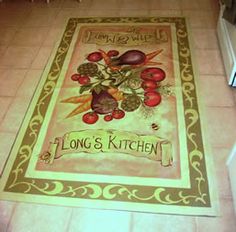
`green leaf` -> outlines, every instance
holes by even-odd
[[[84,85],[80,87],[79,93],[81,94],[86,91],[90,90],[92,86],[92,84],[87,84],[89,85]]]

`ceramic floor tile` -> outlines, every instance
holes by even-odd
[[[207,10],[211,10],[212,8],[212,0],[203,0],[193,1],[185,0],[181,0],[180,3],[182,9],[185,10],[202,10],[200,9]]]
[[[148,10],[130,10],[122,9],[124,10],[121,10],[116,14],[121,17],[123,16],[124,17],[133,17],[144,16],[148,15]],[[102,15],[102,10],[101,13]]]
[[[91,11],[92,10],[103,10],[104,12],[106,11],[117,9],[120,7],[120,2],[117,0],[111,0],[107,1],[101,0],[95,0],[97,1],[93,1],[90,5],[89,7]],[[107,13],[109,13],[108,11]]]
[[[6,113],[12,101],[12,98],[10,97],[1,97],[0,95],[0,110],[1,108],[0,113],[0,121],[2,120]]]
[[[151,9],[148,14],[149,16],[153,17],[157,17],[159,16],[164,17],[168,16],[172,17],[177,16],[181,16],[181,11],[179,10],[158,10],[160,9],[155,10]]]
[[[42,46],[54,46],[57,41],[58,43],[58,41],[61,37],[62,34],[64,30],[64,28],[51,28],[48,32],[48,33],[44,41]]]
[[[131,213],[122,211],[99,210],[91,209],[84,209],[76,208],[78,209],[73,209],[73,212],[71,221],[68,232],[92,232],[96,231],[109,232],[129,232],[130,226],[130,221]]]
[[[70,208],[42,205],[32,204],[18,203],[15,210],[8,228],[8,232],[63,232],[67,232],[66,230],[70,216],[71,212]]]
[[[22,25],[22,23],[27,16],[28,16],[29,12],[29,10],[25,9],[20,9],[13,11],[9,8],[1,8],[0,11],[0,27],[17,27]]]
[[[121,0],[120,3],[119,7],[120,9],[133,10],[137,10],[141,9],[145,10],[149,10],[150,7],[149,2],[150,1],[136,0],[135,2],[132,0]]]
[[[14,142],[16,135],[17,134],[11,133],[5,133],[0,131],[0,175],[1,175],[4,169],[5,165],[10,153],[11,148]]]
[[[220,216],[218,217],[198,217],[197,220],[197,224],[198,232],[212,231],[221,232],[231,232],[236,231],[235,216],[232,204],[232,199],[230,198],[224,198],[226,199],[222,199],[221,202],[220,209],[221,207]]]
[[[180,1],[178,0],[167,0],[169,1],[163,0],[150,0],[150,9],[161,10],[180,10]]]
[[[206,116],[207,128],[204,128],[206,129],[209,136],[209,140],[211,143],[213,147],[220,147],[231,148],[233,145],[235,141],[236,135],[236,124],[235,120],[236,116],[236,111],[235,107],[207,107],[206,110]]]
[[[191,10],[183,10],[182,12],[183,16],[187,17],[190,23],[191,28],[211,29],[215,29],[216,27],[216,23],[212,11],[207,11],[203,10],[199,11]]]
[[[218,41],[216,33],[216,30],[212,29],[193,29],[192,32],[194,43],[194,47],[198,49],[219,49]]]
[[[24,46],[41,46],[42,43],[47,35],[49,28],[47,27],[39,27],[37,28],[24,28],[17,31],[15,35],[13,40],[11,41],[11,45]]]
[[[226,77],[222,76],[208,76],[210,75],[204,76],[204,75],[199,77],[199,94],[202,98],[200,99],[204,100],[203,104],[207,106],[226,106],[230,107],[234,106],[235,103],[233,99],[232,88],[227,84]]]
[[[101,9],[96,10],[90,9],[87,12],[87,16],[90,17],[105,17],[103,16],[110,17],[119,16],[119,10],[111,10],[107,11],[107,12]],[[105,16],[104,13],[104,12],[106,12]]]
[[[2,201],[0,201],[0,231],[3,232],[7,232],[7,228],[10,221],[13,210],[14,210],[15,204],[14,202]]]
[[[15,68],[19,68],[23,69],[25,68],[29,68],[34,59],[38,52],[39,48],[40,47],[34,46],[9,46],[2,57],[0,57],[0,66],[4,67]],[[14,60],[13,58],[14,56]]]
[[[231,190],[228,173],[228,170],[226,166],[226,161],[230,153],[230,149],[217,148],[213,148],[212,151],[212,156],[213,156],[216,173],[216,176],[214,176],[218,185],[218,191],[220,198],[227,197],[231,198],[232,196]]]
[[[52,23],[53,28],[62,28],[64,29],[66,24],[67,24],[68,19],[72,17],[88,17],[88,12],[89,8],[87,9],[74,8],[70,9],[71,8],[67,9],[63,9],[59,12],[55,18]],[[75,0],[76,4],[78,3]]]
[[[171,215],[152,214],[142,213],[133,213],[132,228],[131,232],[155,232],[159,231],[164,232],[180,232],[185,231],[192,232],[196,232],[196,228],[195,219],[192,217],[177,216]]]
[[[24,80],[21,84],[17,91],[16,95],[20,97],[21,95],[21,97],[25,96],[32,97],[39,81],[43,70],[29,70]]]
[[[0,131],[5,132],[10,132],[14,133],[17,132],[22,122],[26,112],[29,102],[30,99],[27,97],[15,97],[8,111],[5,116],[0,125]]]
[[[15,96],[16,93],[18,89],[24,78],[27,71],[23,69],[1,69],[0,72],[0,83],[1,81],[0,90],[0,96]]]
[[[31,66],[31,69],[43,69],[46,65],[52,51],[52,47],[41,47],[36,57]]]
[[[15,34],[17,30],[17,28],[0,28],[0,45],[6,45],[10,44],[10,43],[14,37]]]
[[[24,21],[23,23],[23,27],[50,27],[54,19],[58,13],[60,9],[61,8],[43,7],[38,8],[40,7],[35,6],[35,9],[32,9],[32,10],[28,16]],[[54,0],[50,2],[58,2],[58,0]],[[44,5],[46,5],[45,3]],[[51,7],[51,4],[50,5]]]
[[[0,56],[3,56],[7,49],[7,45],[0,45]]]
[[[198,65],[197,66],[200,74],[203,75],[225,75],[224,67],[223,64],[220,51],[218,50],[214,50],[198,49],[197,51],[196,49],[197,59]]]

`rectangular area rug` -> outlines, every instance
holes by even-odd
[[[214,183],[212,177],[212,165],[203,130],[203,117],[197,92],[196,77],[187,23],[185,18],[179,17],[125,17],[115,18],[70,18],[61,39],[58,43],[49,61],[32,100],[11,152],[10,156],[1,177],[0,192],[1,199],[19,201],[82,207],[191,215],[216,215],[218,202]]]

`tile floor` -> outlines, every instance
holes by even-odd
[[[174,231],[203,232],[207,231],[226,232],[236,231],[235,217],[232,205],[232,197],[226,168],[224,164],[236,138],[236,90],[227,86],[224,69],[216,35],[216,21],[218,13],[218,7],[217,0],[134,0],[84,0],[80,5],[74,0],[54,0],[48,5],[42,0],[37,0],[33,3],[26,0],[4,0],[0,5],[0,148],[0,172],[3,168],[3,165],[7,158],[12,144],[25,112],[41,74],[57,39],[58,39],[68,17],[99,16],[185,16],[189,18],[194,38],[194,44],[199,70],[199,84],[208,122],[209,142],[212,149],[216,170],[220,198],[221,216],[216,218],[206,217],[190,217],[114,211],[109,211],[41,205],[0,201],[0,232],[87,232],[127,232],[169,232]]]

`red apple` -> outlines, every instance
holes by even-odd
[[[165,76],[165,72],[162,69],[153,67],[148,68],[144,69],[141,73],[141,78],[144,80],[150,80],[155,81],[157,82],[162,81],[164,80],[166,75]]]
[[[158,85],[157,82],[149,80],[144,80],[141,85],[142,88],[147,92],[148,92],[152,91],[156,89]]]
[[[87,123],[88,124],[92,124],[96,123],[99,118],[97,114],[98,113],[93,112],[89,112],[85,114],[84,114],[82,118],[83,122]]]
[[[157,91],[153,91],[151,92],[146,92],[144,95],[144,103],[145,105],[150,107],[154,107],[160,104],[161,102],[161,97],[160,93],[156,92]]]
[[[85,85],[90,83],[90,78],[87,76],[80,76],[78,79],[78,81],[81,85]]]
[[[102,54],[99,52],[92,52],[94,53],[90,53],[87,57],[87,60],[91,62],[97,62],[103,59]]]

